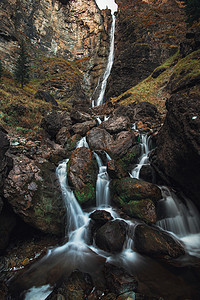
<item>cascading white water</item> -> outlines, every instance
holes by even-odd
[[[65,204],[67,215],[67,232],[69,236],[69,240],[75,239],[80,241],[83,237],[84,233],[84,229],[88,222],[88,215],[83,212],[75,197],[73,192],[70,188],[67,181],[67,164],[69,160],[68,159],[59,164],[59,165],[57,169],[57,174],[59,181],[62,193],[63,200]]]
[[[148,164],[149,164],[149,160],[148,155],[151,150],[151,137],[146,134],[141,134],[140,139],[141,155],[139,159],[139,162],[136,167],[132,170],[131,175],[131,177],[138,179],[139,179],[141,169],[143,165]]]
[[[159,201],[158,206],[160,211],[164,212],[164,216],[157,223],[158,226],[165,230],[175,234],[178,238],[184,242],[185,246],[189,253],[200,257],[200,218],[199,214],[197,210],[194,206],[189,199],[185,199],[186,206],[176,195],[165,186],[160,187],[162,193],[163,199]],[[149,164],[149,159],[148,155],[152,148],[151,137],[140,133],[141,147],[141,154],[138,165],[134,168],[131,174],[131,177],[139,179],[140,177],[140,171],[143,165]],[[134,123],[132,129],[137,130]]]
[[[85,147],[89,148],[89,146],[86,140],[86,137],[83,137],[77,142],[76,149],[78,148]]]
[[[159,220],[156,224],[163,229],[171,232],[177,235],[179,239],[181,239],[184,243],[189,252],[190,253],[200,257],[200,216],[198,212],[190,200],[185,198],[185,204],[177,197],[175,193],[170,191],[166,186],[160,187],[162,193],[163,199],[159,201],[158,206],[159,204],[159,210],[164,214],[163,219]]]
[[[106,88],[108,78],[110,74],[112,67],[114,59],[114,41],[115,27],[115,23],[116,19],[114,14],[117,10],[117,6],[118,7],[114,0],[106,1],[95,0],[100,9],[107,8],[111,9],[112,17],[112,23],[110,33],[110,43],[108,59],[106,68],[104,73],[102,82],[99,81],[96,89],[98,89],[100,90],[99,94],[97,98],[97,99],[92,101],[92,107],[101,105],[103,102],[103,100]],[[101,85],[100,88],[101,89],[99,89],[99,85]]]
[[[99,172],[97,177],[96,188],[96,205],[98,208],[101,207],[108,207],[110,198],[109,185],[109,177],[107,171],[107,166],[103,165],[101,158],[95,152],[94,154],[99,168]],[[110,158],[106,152],[105,152],[107,155],[107,159],[110,160]]]

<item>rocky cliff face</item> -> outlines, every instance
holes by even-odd
[[[163,61],[177,51],[179,43],[183,38],[185,31],[184,13],[180,6],[180,2],[173,0],[151,0],[147,1],[137,0],[131,0],[125,3],[121,0],[117,0],[118,8],[118,14],[116,26],[115,51],[115,58],[110,78],[108,84],[106,94],[107,98],[119,95],[149,76],[156,67],[160,65]]]
[[[70,60],[87,59],[85,71],[85,81],[90,84],[91,77],[95,77],[101,74],[105,66],[108,54],[107,51],[109,43],[109,28],[110,12],[107,10],[101,12],[94,1],[85,0],[67,1],[35,0],[31,1],[19,0],[2,0],[0,4],[0,15],[1,19],[0,32],[0,55],[6,67],[11,68],[11,64],[15,54],[15,50],[19,40],[23,38],[28,46],[34,60],[38,56],[55,56]]]

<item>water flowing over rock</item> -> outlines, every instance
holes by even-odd
[[[95,159],[94,158],[90,149],[85,147],[81,147],[74,150],[70,158],[69,163],[69,172],[68,176],[70,184],[74,187],[75,191],[75,194],[80,204],[84,204],[90,205],[95,203],[95,192],[96,180],[98,171],[98,167]]]
[[[113,220],[115,221],[110,221],[98,229],[94,236],[96,245],[101,249],[108,252],[115,253],[119,252],[122,250],[124,243],[126,239],[127,224],[124,221],[120,220]]]
[[[200,125],[199,113],[200,109],[199,101],[199,97],[190,95],[188,96],[180,93],[174,95],[168,100],[166,104],[168,112],[167,111],[166,119],[162,128],[158,135],[156,150],[152,153],[151,160],[152,166],[155,168],[159,175],[172,184],[177,185],[181,188],[183,192],[187,194],[196,204],[200,209],[199,194],[200,162],[200,143],[199,139]]]
[[[55,172],[55,166],[49,162],[37,163],[23,155],[14,158],[14,165],[12,170],[6,180],[4,191],[6,198],[16,214],[20,216],[25,222],[42,231],[48,233],[59,235],[63,235],[64,215],[65,214],[60,191]]]
[[[162,231],[157,228],[156,228],[141,224],[140,224],[135,228],[134,245],[138,252],[148,255],[158,257],[164,257],[168,258],[169,257],[176,258],[184,254],[185,252],[183,247],[177,239],[166,232]]]

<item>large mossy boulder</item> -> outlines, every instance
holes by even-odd
[[[141,219],[148,223],[155,223],[157,219],[156,212],[156,202],[162,198],[161,192],[159,188],[155,185],[144,181],[128,177],[124,177],[126,178],[112,180],[110,185],[112,197],[113,201],[120,207],[121,207],[124,212],[131,217],[133,217]]]
[[[140,224],[135,228],[134,237],[134,246],[137,251],[143,254],[145,254],[151,256],[166,258],[176,258],[186,253],[183,247],[179,241],[174,237],[168,233],[159,229],[159,228],[148,226],[145,224]]]
[[[95,204],[96,194],[96,180],[98,172],[98,166],[94,156],[90,149],[85,147],[81,147],[74,150],[70,158],[68,165],[68,174],[69,182],[74,189],[75,195],[78,201],[82,205],[88,205]]]
[[[7,179],[6,179],[4,191],[6,199],[12,207],[15,213],[21,217],[25,222],[46,233],[52,234],[60,236],[64,233],[64,220],[65,210],[63,204],[61,193],[57,177],[56,176],[56,168],[54,164],[44,160],[40,162],[27,158],[24,154],[14,158],[14,166]]]

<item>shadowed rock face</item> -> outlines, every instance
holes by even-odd
[[[109,42],[109,35],[111,20],[110,10],[100,11],[94,0],[79,0],[75,1],[67,0],[54,1],[44,0],[23,1],[11,0],[2,0],[0,3],[0,16],[1,20],[0,29],[0,52],[2,61],[9,70],[11,68],[15,51],[18,46],[18,40],[25,39],[28,50],[33,57],[46,56],[50,57],[54,56],[70,60],[86,59],[84,62],[85,75],[87,84],[91,84],[90,80],[94,78],[94,84],[93,88],[95,88],[98,78],[104,71],[107,61]]]
[[[179,41],[183,39],[185,32],[184,12],[180,7],[179,2],[174,0],[148,1],[138,0],[140,1],[130,0],[128,3],[121,0],[117,0],[118,7],[118,11],[116,27],[115,50],[115,58],[110,78],[108,82],[106,93],[106,98],[118,96],[150,75],[157,66],[158,66],[166,59],[178,50]]]
[[[151,161],[152,165],[161,176],[172,184],[177,185],[195,202],[200,210],[199,193],[200,163],[200,138],[199,134],[200,130],[200,117],[199,119],[200,106],[199,97],[192,95],[186,96],[180,93],[174,95],[167,101],[166,106],[168,111],[165,122],[158,136],[156,151],[151,156]]]
[[[135,232],[134,241],[134,245],[138,252],[152,256],[162,257],[167,256],[175,258],[185,253],[184,249],[180,242],[173,237],[167,233],[156,228],[141,224],[140,224],[136,227]]]

